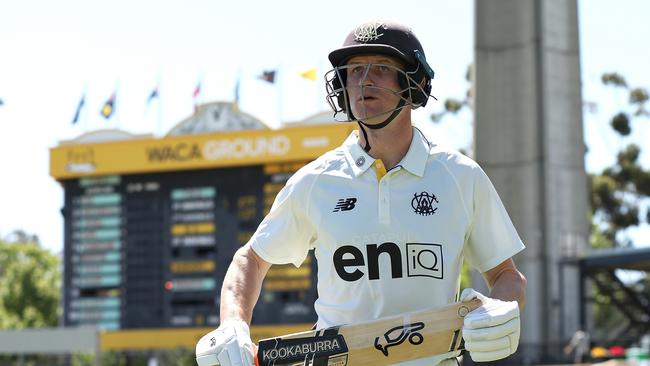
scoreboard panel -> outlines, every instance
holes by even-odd
[[[287,162],[241,167],[141,174],[88,177],[65,181],[65,253],[65,309],[65,325],[99,324],[106,330],[137,328],[214,326],[219,323],[219,292],[227,268],[236,250],[246,243],[270,208],[276,195],[290,176],[307,162]],[[256,324],[280,324],[313,322],[317,318],[312,307],[316,297],[315,280],[316,262],[310,255],[299,269],[291,265],[273,266],[265,279],[259,301],[254,311],[253,320]]]
[[[117,334],[107,347],[134,347],[123,332],[143,332],[153,327],[157,338],[167,333],[170,340],[179,332],[214,328],[219,322],[220,289],[227,269],[236,250],[248,241],[291,175],[305,164],[339,145],[354,128],[354,124],[320,124],[274,130],[238,130],[168,136],[161,138],[133,136],[117,131],[91,132],[72,141],[64,142],[50,150],[50,173],[64,187],[64,277],[63,298],[65,326],[96,325]],[[294,324],[312,324],[317,319],[312,305],[316,299],[316,261],[310,254],[299,269],[291,265],[273,266],[267,274],[253,316],[253,333],[270,337],[269,329],[286,329]],[[230,111],[222,115],[241,119],[243,115],[227,104],[215,103],[212,107]],[[203,126],[199,115],[179,124],[188,128],[192,123]]]

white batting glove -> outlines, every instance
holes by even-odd
[[[520,336],[520,317],[518,301],[504,301],[488,297],[470,288],[463,290],[459,300],[466,301],[478,298],[482,301],[482,305],[465,316],[462,334],[465,341],[465,348],[470,354],[473,361],[484,362],[502,359],[516,352]]]
[[[203,336],[198,342],[196,346],[196,359],[198,366],[254,366],[254,348],[247,323],[241,320],[229,320],[221,324],[218,328]]]

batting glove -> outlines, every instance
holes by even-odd
[[[504,358],[516,352],[520,336],[520,317],[518,301],[504,301],[488,297],[468,287],[461,293],[460,301],[467,301],[478,298],[482,301],[482,305],[469,313],[464,319],[462,334],[465,341],[465,348],[470,354],[472,360],[479,362],[493,361]]]
[[[230,320],[224,322],[216,329],[207,334],[200,339],[196,346],[196,359],[198,366],[254,366],[254,348],[247,323],[241,320]]]

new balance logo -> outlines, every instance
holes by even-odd
[[[355,206],[355,204],[357,200],[356,198],[349,198],[345,199],[339,199],[337,203],[333,212],[346,211],[352,210]]]

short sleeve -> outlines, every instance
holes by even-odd
[[[291,263],[298,267],[304,261],[315,238],[314,226],[307,215],[307,205],[310,186],[305,176],[296,173],[287,183],[276,197],[270,211],[260,224],[249,242],[256,254],[266,261],[273,264],[284,264]]]
[[[525,248],[508,214],[493,185],[483,170],[477,164],[474,169],[474,179],[473,200],[470,229],[465,249],[465,256],[470,266],[483,273],[487,271],[513,256]]]

